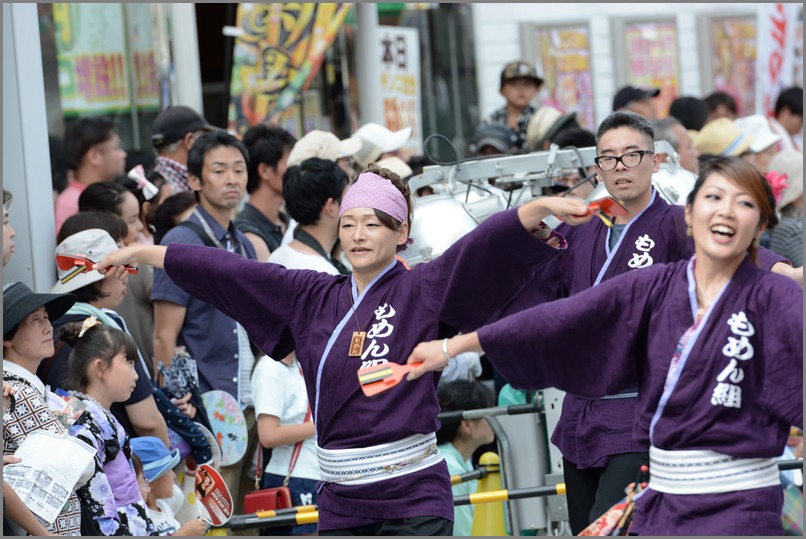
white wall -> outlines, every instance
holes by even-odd
[[[505,103],[498,91],[501,69],[506,63],[522,58],[520,23],[575,22],[589,22],[591,38],[591,60],[593,75],[595,110],[597,124],[612,111],[612,97],[617,89],[612,54],[611,18],[638,18],[652,16],[676,16],[680,70],[679,95],[701,96],[699,54],[708,47],[698,45],[697,15],[704,14],[725,16],[756,13],[759,4],[729,4],[707,3],[694,4],[656,3],[612,3],[608,4],[560,3],[474,3],[473,18],[481,116],[485,116]]]

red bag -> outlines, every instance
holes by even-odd
[[[245,514],[256,513],[256,512],[289,508],[293,507],[290,490],[287,486],[292,472],[298,459],[302,446],[303,442],[301,441],[295,444],[289,465],[289,469],[282,486],[264,489],[259,489],[260,477],[262,473],[261,467],[260,456],[262,452],[262,448],[258,446],[258,454],[256,466],[255,486],[256,490],[245,495],[243,502]],[[310,420],[311,412],[309,407],[304,422]]]
[[[258,490],[249,493],[244,496],[244,513],[249,514],[264,511],[291,508],[292,506],[290,489],[286,486],[281,487],[277,487]]]

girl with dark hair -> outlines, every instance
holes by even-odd
[[[685,207],[685,219],[696,246],[692,259],[659,265],[620,275],[568,298],[539,305],[452,339],[419,344],[412,352],[407,362],[425,361],[409,375],[412,380],[426,372],[444,367],[452,354],[469,351],[484,353],[507,378],[532,389],[555,387],[589,399],[621,391],[637,377],[639,385],[633,437],[649,446],[649,486],[634,497],[635,509],[630,535],[783,535],[781,515],[783,496],[776,458],[782,454],[791,427],[803,425],[803,289],[786,277],[761,269],[753,262],[760,233],[777,222],[771,189],[759,170],[738,157],[719,157],[703,168]]]
[[[151,208],[147,217],[146,222],[149,229],[153,235],[154,244],[159,245],[166,233],[180,222],[184,221],[193,211],[197,204],[196,197],[191,190],[167,196],[162,203],[157,206]]]
[[[146,510],[131,460],[131,450],[129,437],[109,409],[113,403],[126,401],[133,392],[138,376],[134,368],[137,356],[136,344],[127,333],[103,324],[92,316],[82,321],[65,324],[61,330],[61,339],[72,347],[69,359],[68,386],[73,390],[69,392],[87,407],[69,429],[69,433],[96,449],[95,472],[86,484],[77,490],[78,496],[95,525],[96,531],[102,535],[151,535],[155,530]]]
[[[114,182],[101,182],[88,186],[79,197],[79,212],[86,211],[108,211],[116,214],[122,218],[128,227],[127,234],[123,240],[125,246],[137,242],[144,226],[140,218],[140,205],[136,196],[123,186]]]

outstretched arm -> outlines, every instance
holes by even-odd
[[[164,263],[167,247],[156,245],[131,245],[110,253],[94,265],[94,269],[101,271],[113,266],[120,266],[138,264],[145,264],[153,266],[156,268],[164,268]]]

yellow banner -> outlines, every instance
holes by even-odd
[[[236,17],[236,24],[241,33],[235,40],[231,83],[228,128],[242,133],[250,126],[259,123],[279,123],[294,114],[294,105],[317,73],[327,49],[332,43],[352,4],[346,3],[284,3],[258,4],[240,3]]]

